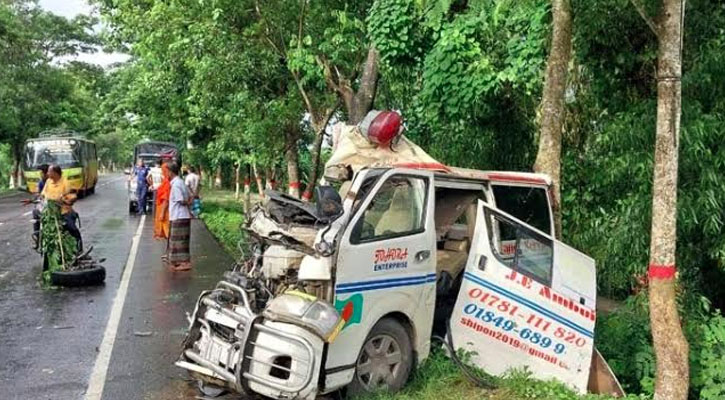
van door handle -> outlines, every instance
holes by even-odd
[[[416,262],[420,263],[421,262],[427,260],[430,256],[431,252],[428,250],[424,250],[417,253],[416,252],[415,258]]]

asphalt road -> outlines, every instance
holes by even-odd
[[[0,399],[91,399],[89,387],[102,391],[102,399],[195,399],[199,394],[185,372],[174,366],[187,324],[186,313],[191,311],[200,292],[213,286],[232,262],[200,221],[193,221],[191,238],[193,270],[189,272],[170,272],[159,260],[166,243],[152,240],[152,220],[128,215],[124,175],[109,175],[101,178],[95,194],[77,202],[75,208],[81,216],[84,245],[94,245],[93,256],[106,258],[107,278],[104,286],[79,289],[47,289],[40,286],[41,258],[30,248],[30,207],[23,207],[19,201],[28,195],[20,193],[0,198]],[[129,257],[136,232],[140,233],[135,257]],[[120,312],[113,323],[112,312],[115,308]]]

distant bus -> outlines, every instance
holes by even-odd
[[[25,145],[24,174],[29,192],[37,192],[37,188],[40,177],[39,167],[44,164],[53,165],[59,165],[62,169],[62,174],[66,179],[72,189],[77,191],[79,197],[95,192],[95,188],[98,180],[98,162],[95,143],[82,137],[77,132],[63,132],[41,133],[41,137],[27,140]]]

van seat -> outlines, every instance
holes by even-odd
[[[444,249],[437,250],[436,255],[436,271],[438,276],[440,276],[441,272],[446,272],[451,278],[455,279],[464,270],[468,257],[468,253],[466,250],[460,251],[446,249],[444,245]]]

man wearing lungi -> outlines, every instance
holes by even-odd
[[[173,271],[183,271],[191,269],[190,254],[190,232],[191,214],[189,208],[192,198],[184,182],[179,176],[180,167],[175,162],[171,162],[168,166],[169,174],[171,178],[171,189],[169,201],[169,218],[170,222],[169,253],[168,260]]]

